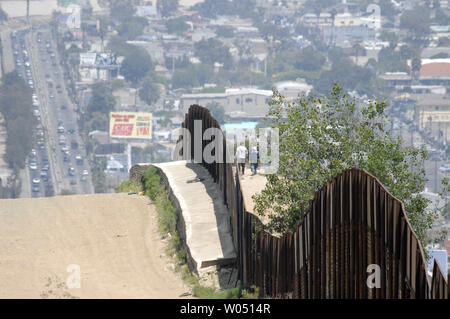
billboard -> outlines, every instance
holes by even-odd
[[[121,112],[110,112],[110,138],[119,138],[142,139],[151,139],[152,135],[152,113]]]

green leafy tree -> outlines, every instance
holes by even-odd
[[[436,10],[435,19],[434,17],[434,22],[435,22],[439,25],[444,25],[444,26],[449,24],[450,23],[450,19],[448,15],[441,10]]]
[[[136,9],[133,0],[109,0],[110,14],[111,19],[117,21],[121,22],[130,19],[133,15]]]
[[[172,15],[178,9],[179,1],[177,0],[159,0],[157,3],[158,9],[163,17],[167,17]]]
[[[125,58],[122,63],[120,71],[127,81],[130,81],[133,85],[137,85],[138,82],[143,79],[148,72],[154,70],[154,65],[149,54],[145,50],[141,49],[137,49],[129,53]]]
[[[226,69],[231,68],[232,64],[232,58],[228,48],[224,45],[220,41],[213,38],[206,40],[202,40],[194,44],[194,52],[197,57],[199,57],[202,62],[207,64],[212,65],[216,62],[223,64]]]
[[[88,104],[87,109],[90,116],[93,112],[98,112],[102,114],[109,114],[109,112],[113,110],[115,103],[115,99],[112,94],[112,89],[108,84],[99,82],[101,83],[95,83],[92,87],[92,96]]]
[[[216,29],[216,33],[219,37],[230,38],[234,37],[234,32],[232,27],[226,26],[218,26]]]
[[[139,91],[139,97],[148,104],[151,105],[159,100],[160,96],[160,90],[159,85],[155,83],[151,77],[147,77],[143,80],[141,89]]]
[[[142,34],[145,28],[148,24],[148,22],[145,18],[141,17],[131,17],[131,18],[122,22],[117,28],[118,34],[128,40],[133,40],[137,37]]]
[[[408,67],[405,59],[402,58],[401,52],[397,51],[390,47],[381,49],[378,55],[378,66],[380,71],[385,72],[394,72],[399,71],[404,72],[408,71]]]
[[[327,181],[345,169],[356,167],[363,169],[377,177],[395,197],[403,201],[409,219],[422,244],[426,244],[426,232],[430,227],[435,215],[426,209],[429,201],[420,194],[425,188],[425,180],[424,159],[428,156],[425,149],[418,150],[411,147],[404,147],[401,138],[393,138],[385,128],[390,122],[385,113],[386,103],[375,100],[358,105],[354,100],[349,99],[340,86],[335,83],[329,97],[303,96],[297,101],[285,103],[282,95],[275,91],[270,103],[271,109],[268,115],[274,118],[272,125],[279,129],[279,168],[276,174],[268,175],[265,189],[254,197],[256,210],[259,214],[268,216],[269,222],[267,226],[268,230],[279,233],[291,230],[302,220],[300,206],[307,207],[315,192]]]
[[[189,29],[189,25],[186,23],[182,17],[177,17],[179,18],[175,18],[166,20],[165,24],[169,33],[174,34],[181,34],[188,30]]]
[[[380,83],[377,82],[374,71],[369,68],[360,67],[356,65],[348,58],[342,58],[341,60],[333,64],[331,70],[326,70],[321,73],[319,79],[314,82],[314,87],[317,92],[325,94],[331,91],[335,81],[337,81],[347,90],[355,90],[361,94],[366,94],[371,96],[378,92],[380,88]]]
[[[3,74],[0,90],[0,112],[3,117],[6,128],[6,150],[5,159],[11,168],[23,168],[25,164],[25,160],[32,148],[33,136],[33,129],[36,124],[36,119],[33,115],[32,110],[32,91],[22,78],[15,72]]]
[[[401,15],[400,20],[400,28],[407,30],[411,39],[414,41],[418,41],[420,42],[426,40],[431,31],[430,30],[430,16],[429,9],[425,7],[420,7],[418,6],[411,10],[406,11]]]

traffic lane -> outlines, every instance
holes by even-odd
[[[40,70],[41,64],[35,59],[39,60],[39,53],[35,51],[39,51],[37,46],[33,44],[33,38],[31,35],[31,42],[28,42],[28,46],[29,52],[30,57],[34,59],[32,62],[34,76],[36,84],[36,93],[39,93],[40,99],[39,97],[40,103],[39,107],[41,111],[41,116],[44,118],[46,115],[46,110],[45,106],[49,107],[48,102],[46,91],[46,87],[45,84],[42,90],[42,76]],[[49,123],[44,123],[42,123],[47,133],[47,144],[49,146],[48,150],[51,152],[47,154],[49,155],[51,154],[52,146],[50,138],[51,134],[48,134],[50,130]],[[51,173],[52,177],[56,177],[57,166],[52,158],[51,165]],[[54,182],[54,187],[58,184],[57,179],[53,178],[52,179]],[[57,191],[56,187],[54,191]]]
[[[56,61],[56,66],[52,66],[52,58],[50,57],[46,62],[48,73],[56,89],[57,83],[60,84],[62,93],[55,92],[55,97],[56,105],[53,105],[54,115],[54,120],[58,121],[60,118],[67,127],[68,123],[73,123],[76,127],[76,113],[68,106],[71,105],[67,92],[60,65]],[[84,148],[80,147],[77,151],[71,150],[71,165],[74,167],[75,158],[76,154],[81,154],[85,159],[86,155]],[[84,183],[86,186],[81,187],[80,192],[81,190],[84,194],[87,190],[90,194],[93,190],[91,179],[90,178]],[[69,143],[72,138],[76,139],[79,143],[81,140],[77,130],[76,133],[72,135],[66,135],[67,142]],[[86,169],[89,173],[90,170],[87,161],[81,170],[76,170],[79,176],[74,176],[81,178],[82,170]],[[61,110],[61,105],[65,104],[69,107],[65,110]],[[55,51],[55,59],[57,59],[58,52]],[[52,44],[49,48],[53,49]],[[55,74],[55,69],[58,72]],[[72,177],[66,176],[70,179]]]

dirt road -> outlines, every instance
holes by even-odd
[[[164,245],[157,231],[156,214],[154,209],[147,198],[143,196],[122,194],[97,194],[93,195],[64,196],[48,198],[0,200],[0,298],[177,298],[183,293],[189,290],[182,281],[179,275],[170,270],[168,258],[164,256]],[[79,265],[81,277],[81,288],[68,288],[66,284],[68,278],[75,278],[76,273],[67,272],[69,265]]]

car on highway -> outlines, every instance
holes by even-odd
[[[72,167],[71,166],[68,170],[69,175],[71,176],[75,176],[75,169]]]
[[[35,193],[41,192],[40,191],[40,187],[36,185],[35,184],[32,188],[32,192]]]
[[[47,171],[43,170],[41,170],[40,175],[40,176],[44,181],[48,181],[48,175]]]
[[[40,179],[39,178],[35,178],[32,180],[32,184],[35,185],[39,185],[40,183]]]
[[[50,94],[49,97],[50,98],[52,99],[55,98],[54,94]]]
[[[37,163],[33,161],[34,162],[30,162],[29,167],[31,170],[37,170]]]
[[[88,176],[89,175],[88,170],[84,169],[82,173],[83,176]]]
[[[87,177],[84,175],[83,174],[80,178],[80,181],[84,182],[87,181]]]
[[[70,181],[70,185],[76,185],[77,183],[75,179],[73,179]]]
[[[83,163],[84,161],[82,156],[81,155],[77,155],[75,158],[77,166],[78,165],[83,165]]]
[[[66,143],[65,137],[64,135],[60,135],[59,138],[59,145],[64,145],[65,147]]]
[[[63,125],[59,125],[57,129],[57,131],[59,134],[63,134],[65,131],[64,126]]]

